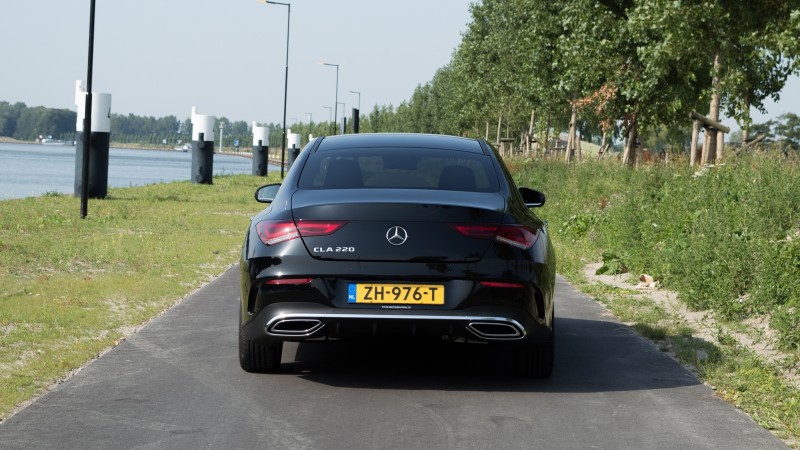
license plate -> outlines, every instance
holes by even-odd
[[[348,286],[348,303],[369,304],[394,304],[417,305],[444,305],[444,285],[412,284],[398,284],[350,283]]]

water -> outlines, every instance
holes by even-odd
[[[73,194],[75,179],[75,147],[68,145],[48,145],[5,143],[0,142],[0,199],[21,198],[40,195],[50,192]],[[111,148],[109,158],[108,187],[125,187],[167,182],[190,180],[191,170],[191,152],[163,151]],[[214,155],[214,175],[252,173],[252,159],[219,153]],[[279,170],[278,166],[269,166],[270,171]]]

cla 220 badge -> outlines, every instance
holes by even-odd
[[[395,226],[388,229],[386,236],[387,241],[392,245],[399,246],[405,243],[408,238],[408,232],[403,228],[399,226]]]
[[[351,253],[355,252],[355,247],[346,247],[314,247],[313,250],[314,253],[334,253],[332,252],[341,253]]]

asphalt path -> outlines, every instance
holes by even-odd
[[[656,347],[607,314],[604,309],[560,279],[557,286],[556,369],[549,380],[529,380],[513,377],[507,349],[484,345],[333,342],[284,346],[283,373],[275,375],[248,374],[239,368],[237,350],[238,271],[232,269],[0,425],[0,449],[107,448],[432,449],[594,449],[765,449],[787,447],[743,413],[716,397],[712,390]]]

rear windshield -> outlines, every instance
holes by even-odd
[[[436,149],[412,148],[360,148],[320,151],[312,154],[303,169],[299,184],[301,189],[334,189],[379,188],[421,189],[448,190],[474,192],[497,192],[499,188],[498,181],[489,157],[482,154]]]

